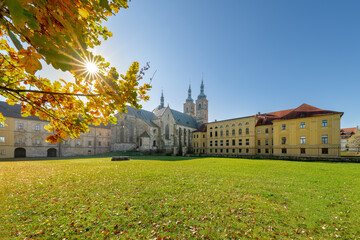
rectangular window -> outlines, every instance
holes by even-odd
[[[226,130],[226,136],[229,136],[229,130]]]
[[[91,146],[92,145],[92,141],[88,141],[88,146]]]
[[[322,135],[322,144],[328,144],[328,135]]]
[[[232,135],[235,135],[235,129],[232,130]]]
[[[301,122],[300,124],[300,128],[304,129],[305,127],[305,122]]]
[[[220,136],[223,136],[223,131],[221,129],[220,133]]]
[[[243,152],[242,151],[241,147],[240,149],[239,147],[239,153]]]
[[[36,131],[40,131],[40,125],[36,124],[38,125],[35,125],[35,129]]]
[[[23,123],[18,123],[18,129],[23,129]]]
[[[328,154],[328,148],[322,148],[322,154]]]
[[[210,132],[210,137],[212,137],[212,132]]]
[[[223,149],[220,149],[220,153],[224,152],[223,151]]]
[[[287,153],[287,149],[286,148],[282,148],[282,153],[285,154]]]
[[[205,147],[205,143],[203,143],[203,147]]]
[[[268,128],[266,128],[265,131],[266,135],[269,131]]]
[[[23,139],[21,138],[17,138],[17,143],[22,143],[23,141]]]
[[[226,140],[226,146],[229,146],[229,140]]]
[[[0,143],[5,143],[5,137],[0,137]]]
[[[286,144],[286,137],[282,137],[282,144]]]
[[[35,140],[36,145],[40,145],[40,140],[38,139]]]
[[[219,136],[218,135],[217,131],[215,131],[215,137]]]
[[[246,145],[249,145],[249,139],[246,139]]]
[[[305,154],[306,153],[305,148],[300,148],[300,154]]]
[[[223,140],[220,140],[220,146],[223,146]]]
[[[261,149],[258,149],[258,153],[260,154],[261,153]]]
[[[300,144],[306,144],[306,136],[301,136],[300,139]]]
[[[257,132],[259,135],[261,132],[261,130],[259,128]]]
[[[269,145],[269,142],[267,138],[265,141],[265,145]]]
[[[258,140],[258,145],[261,145],[261,140]]]
[[[241,147],[242,143],[242,139],[239,139],[239,144]]]
[[[268,154],[269,153],[269,149],[265,149],[265,153]]]
[[[218,141],[216,139],[215,143],[215,147],[218,146]]]
[[[212,147],[212,141],[210,141],[209,146]]]
[[[210,149],[210,153],[212,153],[212,149]]]
[[[235,146],[235,139],[233,139],[232,142],[232,146]]]
[[[249,128],[246,128],[246,134],[249,134]]]
[[[328,120],[322,120],[322,127],[327,127],[328,126],[327,121]]]
[[[249,149],[247,147],[246,152],[247,153],[249,153]]]
[[[101,146],[101,142],[99,140],[98,145],[99,146]]]
[[[243,134],[242,133],[242,129],[240,127],[239,131],[239,135]]]
[[[226,149],[226,153],[230,152],[229,151],[229,149]]]
[[[286,124],[282,124],[282,130],[286,130]]]
[[[217,153],[217,149],[215,149],[215,153]]]

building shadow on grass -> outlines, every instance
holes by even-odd
[[[197,159],[202,157],[175,156],[155,155],[144,155],[137,152],[112,152],[110,153],[103,154],[97,155],[86,156],[52,157],[36,157],[20,158],[16,158],[0,159],[0,162],[21,162],[30,161],[28,162],[36,161],[69,160],[92,159],[98,159],[109,158],[110,161],[112,156],[129,156],[130,160],[142,160],[165,161],[181,161]]]

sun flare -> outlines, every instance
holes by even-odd
[[[87,62],[86,65],[86,71],[91,74],[93,74],[97,73],[98,69],[98,65],[97,67],[96,63],[92,62]]]

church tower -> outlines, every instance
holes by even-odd
[[[208,121],[208,99],[207,101],[206,96],[204,93],[204,86],[203,79],[200,88],[200,93],[196,101],[196,120],[201,123],[207,123]]]
[[[191,96],[191,85],[189,85],[188,94],[188,98],[187,98],[185,103],[184,104],[184,113],[189,115],[195,117],[195,105]]]

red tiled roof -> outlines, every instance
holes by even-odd
[[[203,123],[199,128],[198,130],[194,131],[195,132],[206,132],[207,130],[207,124],[205,123]]]
[[[341,113],[339,114],[343,114],[344,113],[328,110],[324,110],[307,104],[303,104],[297,108],[293,109],[286,110],[269,113],[263,114],[258,115],[258,119],[257,126],[260,125],[265,125],[272,124],[273,121],[280,120],[286,120],[302,118],[318,116],[336,114]]]
[[[354,128],[344,128],[340,130],[341,134],[355,134],[357,131],[357,127],[352,127]]]

